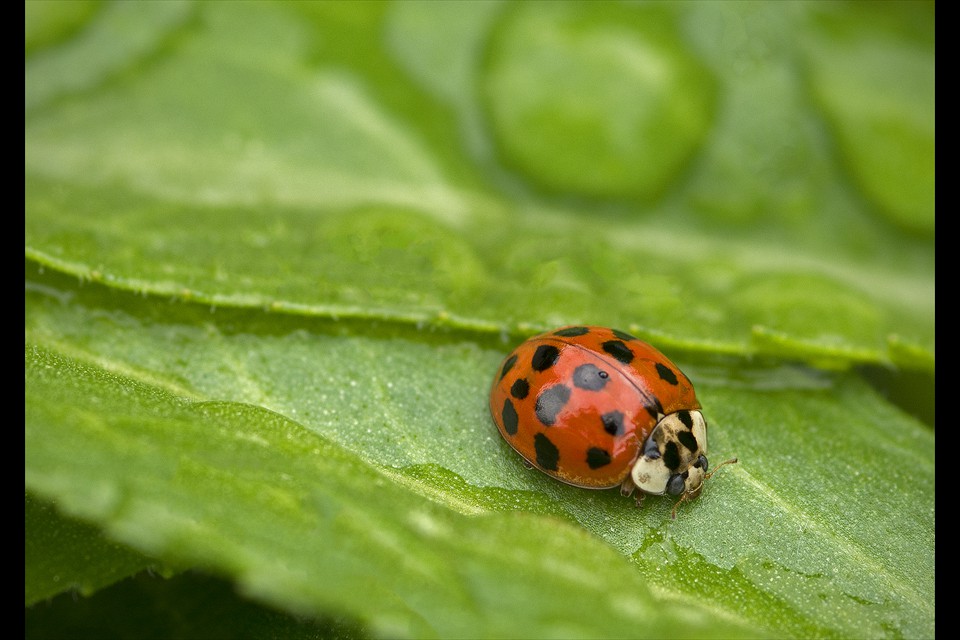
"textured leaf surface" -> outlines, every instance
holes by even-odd
[[[499,438],[486,413],[485,389],[503,351],[456,338],[412,332],[374,338],[346,333],[342,324],[297,328],[297,319],[258,327],[260,317],[148,300],[128,299],[124,309],[108,308],[109,291],[99,286],[62,289],[62,278],[40,278],[30,287],[27,366],[27,485],[152,554],[235,576],[250,592],[301,613],[345,609],[385,635],[468,635],[472,627],[491,635],[609,635],[642,623],[655,635],[729,633],[731,629],[705,611],[691,622],[662,603],[679,602],[685,612],[701,609],[704,588],[723,612],[762,628],[770,624],[769,601],[781,602],[775,629],[848,635],[870,621],[877,633],[890,624],[919,635],[932,612],[923,602],[932,589],[933,438],[921,425],[891,409],[850,375],[825,375],[786,366],[769,370],[717,364],[690,367],[711,417],[713,458],[738,455],[743,462],[717,475],[703,498],[671,522],[665,499],[639,512],[615,492],[592,492],[566,487],[524,468]],[[553,519],[571,520],[636,562],[632,568],[603,544]],[[551,592],[542,615],[531,621],[522,610]],[[516,591],[516,620],[498,601],[503,590]],[[726,602],[730,590],[764,595]],[[369,580],[383,593],[369,607]],[[572,608],[574,600],[592,601],[589,609]],[[513,510],[542,515],[504,516]],[[826,584],[834,600],[821,601]]]
[[[934,631],[934,431],[934,395],[933,4],[885,3],[880,11],[823,3],[551,4],[536,12],[524,3],[117,3],[27,3],[25,50],[25,381],[27,605],[74,588],[99,599],[76,614],[90,620],[127,602],[184,602],[188,596],[136,595],[143,582],[117,580],[146,568],[195,567],[232,582],[251,599],[302,618],[276,618],[250,608],[251,625],[289,635],[312,632],[389,637],[930,637]],[[616,493],[572,489],[526,469],[497,434],[486,412],[487,387],[502,356],[526,334],[566,323],[608,324],[648,339],[672,356],[696,384],[711,425],[711,461],[737,456],[673,522],[668,500],[650,500],[640,512]],[[55,629],[72,615],[39,603],[29,610],[32,629]],[[902,409],[863,381],[882,381]],[[189,593],[192,578],[176,578],[171,594]],[[224,610],[258,606],[241,600],[221,604]]]
[[[46,495],[58,495],[81,516],[104,522],[118,537],[136,541],[143,548],[233,576],[249,592],[305,615],[340,609],[358,614],[377,635],[412,637],[610,636],[641,625],[655,635],[675,633],[718,636],[732,632],[714,613],[693,603],[657,603],[639,574],[615,550],[566,523],[524,514],[488,513],[467,490],[430,489],[439,505],[410,490],[421,482],[398,471],[377,467],[271,411],[239,402],[187,402],[143,383],[35,348],[28,356],[28,384],[34,409],[28,417],[28,484]],[[71,406],[73,421],[41,407],[40,397],[57,407]],[[372,422],[355,420],[355,430],[370,429]],[[623,589],[607,589],[608,578]],[[542,539],[544,528],[555,534]]]

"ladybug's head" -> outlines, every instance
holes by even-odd
[[[715,472],[708,472],[706,422],[699,410],[682,410],[662,417],[645,442],[642,455],[638,458],[631,472],[631,479],[638,489],[647,494],[680,496],[672,514],[675,519],[677,506],[683,502],[697,498],[702,491],[704,482]],[[736,458],[720,464],[717,469],[726,464],[738,462]]]
[[[634,465],[631,474],[632,479],[637,488],[648,494],[682,496],[686,500],[695,498],[700,494],[708,469],[707,453],[706,422],[699,410],[682,410],[662,417],[645,442],[642,454]]]

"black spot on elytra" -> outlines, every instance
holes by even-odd
[[[514,398],[522,400],[522,399],[526,398],[529,393],[529,384],[526,379],[520,378],[515,381],[511,387],[510,393]]]
[[[587,327],[580,326],[575,327],[570,327],[558,330],[554,332],[554,335],[562,337],[574,337],[583,335],[590,332]]]
[[[540,345],[536,350],[531,360],[531,365],[535,371],[541,372],[553,366],[559,356],[559,349],[552,345]]]
[[[540,422],[546,426],[551,426],[555,423],[557,416],[566,404],[570,397],[571,389],[561,384],[555,384],[544,389],[537,398],[535,411]]]
[[[678,380],[675,373],[671,369],[660,363],[656,363],[656,368],[659,376],[663,380],[672,385],[678,385]]]
[[[677,445],[674,441],[667,442],[663,452],[663,459],[666,466],[673,471],[679,468],[681,460]]]
[[[516,434],[518,429],[518,424],[519,418],[515,408],[510,400],[506,398],[501,414],[502,424],[505,431],[511,436]]]
[[[550,471],[556,471],[558,467],[559,455],[559,450],[545,434],[541,433],[536,433],[534,440],[534,444],[536,455],[537,464],[543,469]]]
[[[611,460],[611,456],[609,452],[597,447],[592,447],[587,451],[586,462],[591,469],[596,469],[610,464]]]
[[[518,356],[515,354],[513,354],[504,362],[500,377],[501,381],[517,362]]]
[[[633,352],[622,342],[618,340],[611,340],[605,342],[601,345],[602,349],[617,360],[624,364],[630,364],[634,358]]]
[[[607,383],[610,375],[593,364],[588,363],[579,366],[574,370],[573,377],[573,382],[576,387],[587,390],[594,391],[601,390]]]
[[[625,341],[638,340],[637,338],[632,335],[622,331],[615,329],[611,329],[612,333],[618,338]]]
[[[624,431],[623,420],[624,416],[622,412],[618,411],[612,411],[601,416],[604,429],[607,433],[613,436],[623,435]]]
[[[696,451],[698,447],[698,444],[696,439],[692,432],[688,431],[683,431],[677,434],[677,438],[684,447],[691,451]]]

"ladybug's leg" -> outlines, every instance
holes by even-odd
[[[638,508],[642,508],[644,499],[647,494],[643,491],[637,491],[631,475],[628,475],[621,485],[621,494],[625,497],[629,496],[635,492],[635,503]]]
[[[522,462],[527,469],[531,469],[534,468],[534,464],[530,462],[524,458],[521,458]]]

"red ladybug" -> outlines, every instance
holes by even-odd
[[[601,489],[619,486],[626,497],[638,490],[638,505],[646,494],[681,496],[677,504],[698,496],[708,475],[707,426],[691,381],[656,348],[623,331],[599,326],[567,326],[533,337],[516,348],[498,369],[490,394],[490,411],[503,438],[529,463],[560,481],[580,487]]]

